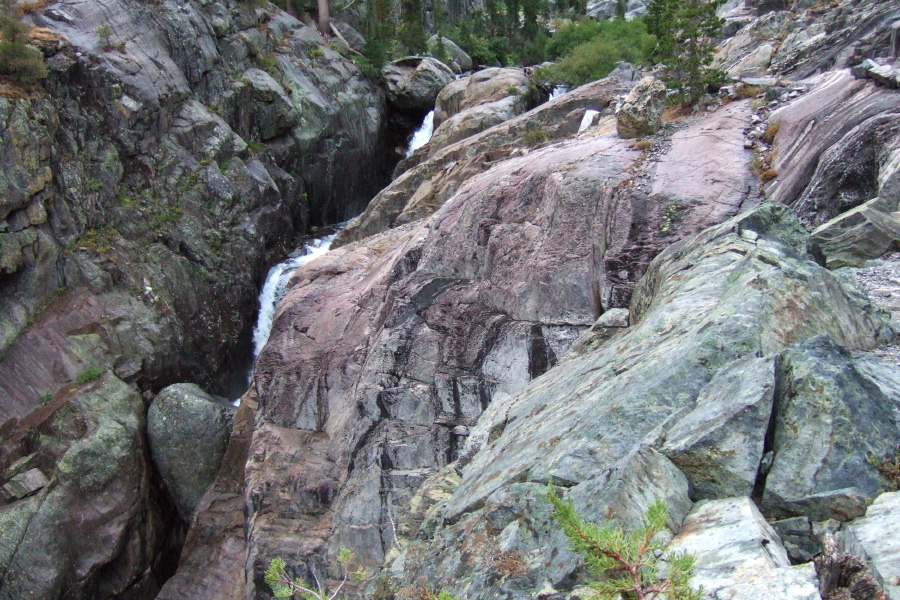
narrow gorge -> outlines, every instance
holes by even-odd
[[[891,0],[721,2],[722,25],[712,64],[724,77],[689,110],[671,104],[658,67],[619,63],[607,77],[569,88],[547,78],[548,67],[484,66],[451,41],[439,55],[402,57],[377,70],[366,60],[373,2],[336,6],[324,36],[310,7],[238,0],[59,0],[19,6],[48,72],[38,84],[0,83],[0,599],[259,600],[273,597],[264,572],[280,557],[289,575],[335,590],[343,579],[338,557],[345,547],[365,576],[346,582],[337,598],[390,600],[588,599],[596,576],[571,546],[546,497],[549,485],[592,522],[635,529],[656,498],[668,503],[663,560],[681,550],[695,557],[692,585],[704,599],[900,599],[900,359],[900,7]],[[425,4],[425,23],[476,18],[486,3]],[[585,8],[592,17],[645,15],[646,2],[591,2]]]

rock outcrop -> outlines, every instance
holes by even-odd
[[[0,447],[0,473],[4,482],[35,469],[44,475],[42,486],[32,486],[23,497],[4,500],[0,507],[0,599],[17,600],[24,598],[150,598],[175,568],[174,557],[184,531],[161,487],[156,483],[145,439],[145,407],[139,394],[108,371],[89,384],[72,384],[58,392],[22,423],[19,430]]]
[[[409,57],[396,60],[382,68],[381,74],[387,84],[387,99],[397,110],[424,114],[431,110],[440,91],[455,78],[452,69],[432,57]]]
[[[81,383],[106,370],[102,392],[134,409],[120,422],[94,425],[94,415],[73,401],[53,413],[65,440],[35,468],[0,470],[4,498],[16,499],[3,513],[29,529],[22,544],[4,545],[2,597],[151,598],[172,570],[184,532],[147,456],[145,414],[142,398],[175,381],[196,381],[219,393],[240,394],[246,389],[249,337],[263,273],[310,223],[339,221],[353,215],[386,180],[393,165],[387,151],[385,94],[311,28],[271,5],[199,1],[149,3],[132,0],[66,1],[32,7],[25,19],[50,31],[38,41],[51,74],[34,90],[3,88],[0,116],[0,456],[34,454],[15,440],[35,442],[48,426],[43,417],[56,398],[76,398]],[[64,445],[84,450],[75,468],[63,457]]]
[[[147,431],[153,460],[185,521],[190,522],[198,502],[215,479],[230,436],[235,408],[225,399],[211,396],[194,384],[175,384],[162,390],[152,403],[148,412]]]
[[[625,139],[630,139],[652,135],[658,132],[661,126],[661,119],[667,96],[666,85],[661,81],[653,77],[645,77],[636,84],[617,111],[616,116],[616,126],[619,136]]]

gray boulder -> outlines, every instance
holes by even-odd
[[[460,47],[453,41],[445,37],[441,37],[441,42],[446,50],[452,58],[452,62],[449,66],[457,73],[462,73],[473,68],[473,62],[470,56]],[[430,48],[438,43],[438,35],[433,35],[428,39],[427,43]]]
[[[822,335],[806,341],[783,352],[779,361],[778,374],[779,396],[776,403],[773,439],[774,461],[766,479],[761,508],[767,516],[807,515],[814,520],[834,519],[845,521],[864,515],[867,502],[888,484],[872,464],[871,457],[882,458],[893,455],[900,441],[900,430],[894,418],[896,399],[885,394],[878,385],[858,370],[848,352],[838,346],[830,336]],[[884,369],[897,370],[885,362]]]
[[[844,550],[850,554],[861,557],[870,567],[873,573],[882,585],[888,600],[900,600],[900,536],[896,536],[897,526],[900,521],[900,491],[880,494],[863,517],[852,521],[843,531]]]
[[[616,125],[619,136],[626,139],[637,138],[656,133],[661,126],[661,118],[666,99],[666,88],[663,82],[653,77],[646,77],[635,85],[618,111]]]
[[[198,502],[215,478],[227,445],[235,410],[226,400],[208,394],[194,384],[181,383],[172,385],[162,390],[152,403],[148,415],[148,433],[153,460],[160,472],[184,520],[190,521]]]
[[[764,442],[770,419],[775,391],[775,359],[770,358],[744,358],[721,369],[700,394],[695,408],[669,430],[662,451],[691,479],[693,499],[704,499],[751,495],[755,484],[764,452]]]
[[[866,260],[880,257],[900,243],[900,212],[891,212],[883,198],[876,198],[858,207],[854,208],[823,224],[812,232],[810,240],[811,251],[822,259],[828,268],[833,269],[844,267],[861,267]]]
[[[427,112],[433,108],[436,99],[441,90],[455,78],[453,71],[447,66],[432,57],[407,57],[394,61],[382,68],[381,74],[386,83],[388,102],[397,109],[402,111]]]
[[[815,568],[809,563],[793,568],[779,537],[748,497],[699,502],[685,519],[682,531],[667,548],[667,553],[686,552],[696,557],[694,574],[690,581],[691,587],[704,587],[704,598],[727,598],[733,600],[820,600]]]

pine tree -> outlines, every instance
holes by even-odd
[[[407,54],[421,54],[427,51],[427,35],[424,24],[424,9],[422,0],[401,0],[401,12],[402,18],[397,34],[399,42]]]
[[[693,590],[688,583],[693,571],[694,557],[683,553],[666,556],[655,535],[665,528],[668,517],[668,508],[663,500],[657,499],[649,508],[643,517],[641,526],[631,531],[610,527],[600,527],[594,523],[585,522],[577,512],[572,501],[562,501],[552,487],[548,485],[547,498],[554,508],[553,518],[558,521],[573,549],[584,557],[589,571],[598,578],[590,584],[600,598],[611,600],[624,597],[640,600],[701,600],[702,590]],[[659,574],[663,563],[666,567],[666,575]]]
[[[31,27],[20,20],[16,8],[10,5],[9,1],[2,1],[0,5],[0,76],[6,76],[18,83],[31,84],[45,78],[48,74],[48,70],[44,62],[41,53],[28,45]]]
[[[721,80],[724,74],[710,67],[714,54],[714,41],[721,31],[724,20],[716,16],[716,10],[726,0],[652,0],[648,4],[648,13],[646,20],[648,31],[658,36],[657,58],[663,65],[662,77],[669,88],[675,90],[674,98],[684,105],[694,104],[706,91],[709,86]]]

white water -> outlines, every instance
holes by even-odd
[[[563,85],[556,85],[552,90],[550,95],[549,100],[552,100],[568,92],[569,88]]]
[[[412,155],[415,150],[423,146],[429,141],[433,134],[433,127],[434,111],[430,111],[425,117],[421,126],[414,134],[412,138],[408,149],[406,153],[407,157]]]
[[[599,114],[599,111],[588,109],[585,113],[578,129],[578,133],[581,133],[587,129],[592,125],[594,117]]]
[[[331,243],[335,237],[336,233],[326,237],[313,240],[304,246],[305,254],[289,259],[272,267],[269,272],[259,298],[260,307],[257,323],[253,333],[254,353],[254,361],[268,340],[276,311],[280,303],[286,294],[289,279],[297,269],[316,258],[325,254],[330,248]]]

